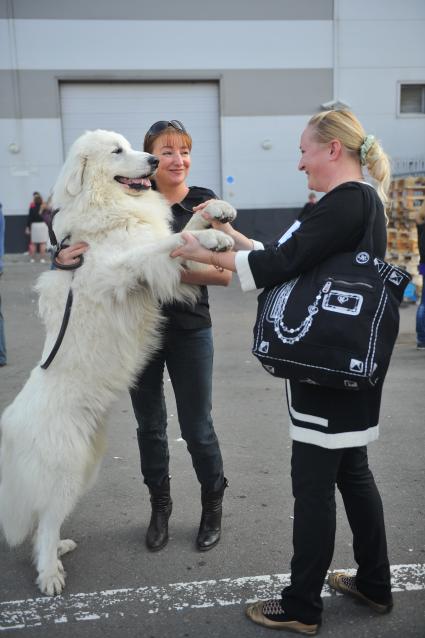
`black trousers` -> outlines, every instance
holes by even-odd
[[[131,389],[130,393],[134,411],[138,424],[137,430],[142,472],[146,484],[151,488],[158,487],[169,474],[169,451],[167,433],[167,411],[164,393],[164,369],[166,364],[173,387],[182,437],[186,442],[198,480],[205,491],[216,491],[222,487],[224,479],[223,462],[218,440],[213,425],[211,410],[213,358],[213,344],[211,327],[193,330],[167,331],[162,349],[155,354],[150,362],[140,375],[136,386]]]
[[[358,565],[356,580],[357,588],[366,596],[377,602],[387,603],[391,597],[390,569],[389,565],[382,502],[372,474],[368,468],[367,446],[332,450],[305,443],[293,442],[292,457],[292,487],[295,500],[294,513],[293,541],[294,551],[291,563],[291,585],[282,591],[282,605],[286,613],[305,623],[315,623],[320,620],[322,609],[321,591],[333,556],[336,524],[335,484],[340,490],[353,536],[354,558]]]

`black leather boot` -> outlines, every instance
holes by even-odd
[[[149,550],[154,551],[159,551],[168,543],[168,521],[172,511],[172,500],[170,496],[170,479],[168,476],[163,482],[161,486],[153,489],[149,488],[152,511],[150,522],[146,535],[146,544]]]
[[[214,492],[207,492],[201,491],[202,513],[199,530],[197,537],[197,546],[200,551],[207,551],[216,546],[220,539],[221,533],[222,505],[224,490],[228,486],[228,482],[225,477],[222,488]]]

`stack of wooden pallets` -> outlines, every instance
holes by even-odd
[[[390,189],[391,209],[388,213],[389,221],[387,229],[387,257],[389,261],[406,269],[412,276],[414,284],[419,288],[423,281],[418,275],[417,267],[419,262],[417,232],[415,220],[417,212],[425,200],[425,174],[400,178],[396,178],[392,181]]]

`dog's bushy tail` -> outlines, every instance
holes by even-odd
[[[1,431],[4,424],[5,411],[0,422],[0,529],[9,545],[14,546],[21,544],[29,535],[32,531],[34,518],[34,509],[29,496],[25,498],[21,483],[21,477],[18,464],[15,456],[10,446],[6,444],[4,433]]]
[[[25,506],[16,499],[16,494],[14,490],[9,490],[6,481],[0,482],[0,527],[8,544],[12,547],[21,544],[29,536],[33,529],[34,523],[34,516],[33,511],[29,504]]]

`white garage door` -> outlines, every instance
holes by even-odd
[[[178,119],[182,121],[193,138],[192,165],[188,184],[208,187],[221,196],[220,136],[219,123],[219,104],[218,83],[210,82],[122,83],[118,82],[98,83],[89,83],[63,82],[60,87],[63,138],[65,155],[75,139],[85,131],[100,128],[117,131],[125,136],[135,149],[141,149],[145,132],[152,123],[158,120]]]

